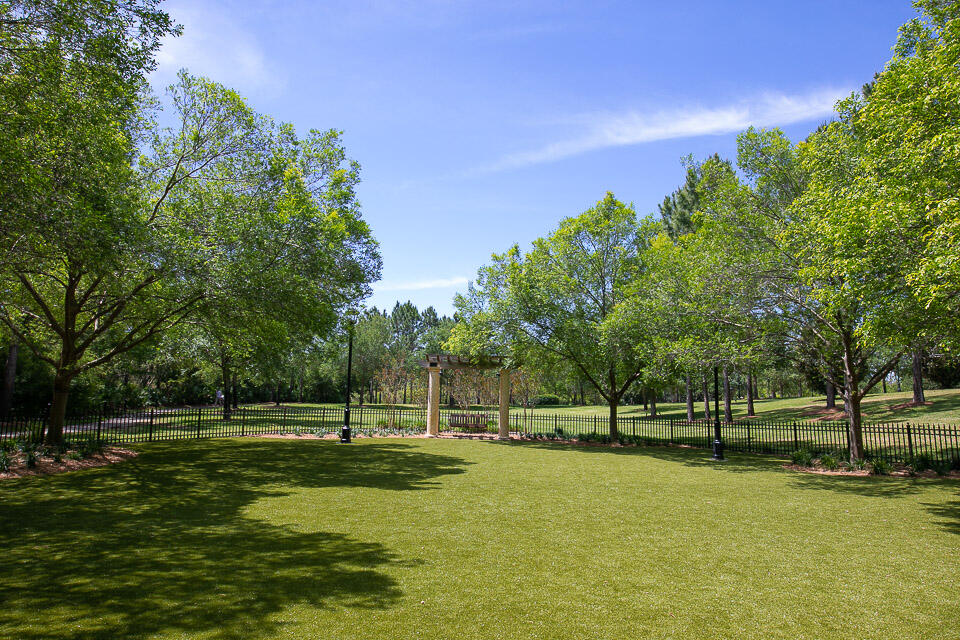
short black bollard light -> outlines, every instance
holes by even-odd
[[[346,313],[348,321],[348,354],[347,367],[346,390],[346,400],[344,410],[344,423],[341,429],[340,443],[351,443],[350,412],[350,401],[351,389],[353,337],[355,311],[351,310]]]
[[[719,382],[718,367],[714,365],[714,396],[715,438],[713,444],[713,459],[717,461],[724,461],[721,427],[721,422],[719,414]]]

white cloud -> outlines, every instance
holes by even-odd
[[[804,95],[764,94],[752,100],[715,108],[690,108],[647,112],[629,111],[621,113],[602,112],[576,118],[586,126],[584,132],[536,149],[509,154],[484,170],[491,172],[556,161],[588,152],[608,148],[635,145],[662,140],[733,133],[751,126],[767,127],[784,125],[831,116],[836,101],[851,90],[821,89]]]
[[[420,290],[449,288],[464,285],[468,283],[469,279],[465,277],[454,277],[443,279],[433,279],[393,283],[384,281],[374,284],[374,292]]]
[[[200,8],[195,5],[181,5],[168,9],[175,20],[183,25],[183,35],[175,38],[166,38],[157,56],[158,67],[153,76],[154,85],[164,85],[173,81],[175,74],[182,68],[186,68],[193,74],[204,76],[246,94],[270,93],[281,89],[284,82],[279,69],[272,67],[262,47],[252,32],[226,10],[216,10],[212,8]]]

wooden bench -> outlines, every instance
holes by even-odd
[[[489,418],[488,414],[480,413],[457,413],[450,414],[448,424],[451,429],[458,429],[470,433],[481,433],[487,431],[487,425]]]

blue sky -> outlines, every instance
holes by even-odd
[[[152,83],[159,87],[170,82],[179,67],[208,76],[242,92],[256,110],[305,129],[342,129],[347,150],[364,167],[358,196],[383,253],[383,278],[368,303],[389,308],[399,299],[452,314],[452,297],[492,254],[551,232],[562,218],[586,210],[609,190],[644,214],[657,212],[657,204],[683,181],[682,156],[734,155],[736,133],[749,125],[780,126],[796,141],[829,117],[832,103],[872,78],[890,57],[898,26],[915,14],[907,0],[770,2],[593,2],[472,0],[281,2],[166,2],[165,7],[184,28],[184,36],[165,42]]]

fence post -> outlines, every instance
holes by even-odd
[[[558,416],[556,413],[554,416],[554,433],[556,434],[558,431]]]
[[[149,422],[148,437],[148,441],[153,441],[153,430],[154,424],[155,408],[151,408],[150,413]]]
[[[201,439],[201,426],[202,412],[202,408],[198,407],[197,420],[197,439]]]
[[[597,417],[595,414],[593,417],[593,432],[594,434],[597,433]]]
[[[286,405],[283,405],[281,413],[281,432],[286,431],[287,421],[286,419],[287,409]]]
[[[674,420],[672,417],[670,420],[670,435],[669,439],[668,444],[672,444],[674,440]]]
[[[912,461],[914,457],[914,450],[911,429],[909,421],[906,424],[906,431],[907,435],[908,445],[910,460]]]
[[[793,423],[793,428],[795,444],[795,450],[799,450],[798,428],[795,420]]]
[[[97,438],[97,442],[98,446],[101,444],[102,440],[101,436],[103,408],[101,404],[98,412],[97,421],[97,432],[96,430]]]
[[[245,436],[245,429],[243,419],[244,413],[242,408],[238,406],[237,411],[238,415],[239,413],[239,418],[240,436]]]

